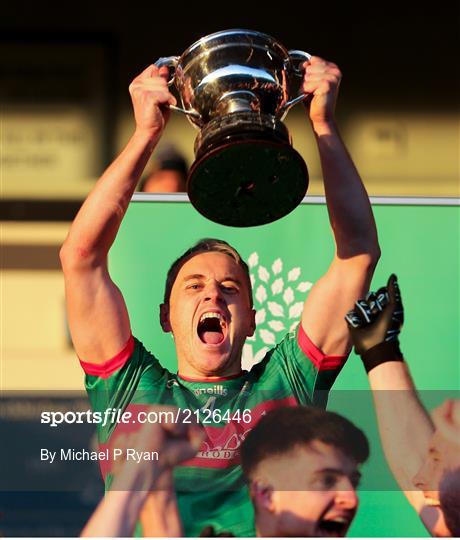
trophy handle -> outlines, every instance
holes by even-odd
[[[168,86],[173,86],[176,72],[176,68],[178,64],[180,57],[178,56],[171,56],[169,57],[162,57],[157,60],[154,64],[157,68],[166,67],[169,69],[169,78],[167,82]],[[201,123],[201,115],[197,112],[193,110],[186,110],[180,107],[172,105],[168,105],[170,109],[180,112],[197,120]]]
[[[310,60],[311,56],[310,54],[300,50],[289,50],[288,53],[289,58],[286,62],[286,69],[291,63],[291,71],[295,75],[300,77],[303,76],[303,70],[300,66],[306,61]],[[292,106],[304,100],[309,94],[303,92],[291,100],[290,100],[285,103],[281,108],[279,113],[282,120],[284,116]]]

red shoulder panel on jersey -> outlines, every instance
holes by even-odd
[[[122,350],[122,351],[112,358],[101,364],[97,364],[85,362],[80,359],[80,363],[83,369],[86,374],[100,377],[104,379],[108,378],[112,374],[123,366],[133,353],[134,347],[134,337],[131,335],[128,341]]]
[[[298,343],[301,349],[304,353],[311,361],[319,371],[330,370],[335,370],[344,364],[348,356],[349,355],[326,355],[312,342],[305,332],[301,324],[300,323],[298,334]]]

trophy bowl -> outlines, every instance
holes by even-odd
[[[218,32],[202,38],[191,46],[181,55],[161,58],[154,64],[159,67],[166,66],[170,69],[169,85],[175,85],[183,107],[170,107],[187,115],[193,126],[199,130],[194,146],[195,158],[187,177],[187,190],[191,203],[202,215],[219,224],[241,227],[260,225],[274,221],[290,213],[305,196],[308,186],[308,171],[304,160],[294,148],[288,130],[282,121],[290,107],[308,97],[301,91],[303,75],[301,65],[311,57],[308,53],[296,50],[289,51],[272,37],[256,31],[239,29]]]

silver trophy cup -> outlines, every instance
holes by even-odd
[[[282,121],[290,107],[308,97],[301,91],[303,75],[302,64],[310,58],[309,54],[296,50],[289,51],[275,39],[265,34],[250,30],[234,29],[215,33],[200,39],[179,56],[161,58],[154,64],[159,67],[166,66],[170,69],[169,85],[174,85],[180,96],[182,107],[170,107],[185,114],[199,132],[194,144],[195,158],[187,178],[187,191],[191,202],[197,211],[212,221],[225,225],[242,227],[260,225],[277,220],[292,211],[307,193],[308,173],[304,160],[292,146],[290,134]]]

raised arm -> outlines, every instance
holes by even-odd
[[[113,483],[82,531],[81,537],[127,537],[132,536],[137,520],[141,518],[144,537],[182,537],[182,526],[177,507],[172,475],[175,466],[195,456],[204,438],[204,430],[198,425],[181,422],[175,423],[164,417],[162,423],[145,423],[139,431],[128,436],[122,435],[116,439],[110,450],[118,450],[127,456],[127,450],[136,452],[140,456],[157,452],[158,460],[154,461],[139,459],[126,459],[120,463],[113,462],[115,469]],[[172,407],[155,407],[150,410],[170,414],[175,418],[178,410]]]
[[[328,355],[342,355],[350,350],[350,342],[344,316],[353,305],[355,300],[367,291],[380,254],[376,228],[368,196],[355,166],[340,136],[334,117],[334,112],[341,76],[341,72],[335,64],[327,62],[317,57],[313,57],[305,65],[304,90],[312,95],[309,107],[309,114],[319,151],[328,210],[336,247],[335,254],[328,270],[315,284],[311,290],[305,304],[302,320],[303,329],[316,346]]]
[[[61,263],[64,271],[68,320],[75,349],[81,360],[97,364],[109,360],[121,351],[130,336],[130,323],[125,303],[121,293],[110,277],[107,264],[108,252],[113,243],[139,178],[163,130],[169,115],[168,104],[175,104],[175,98],[168,92],[166,67],[159,71],[153,64],[133,80],[130,89],[136,124],[135,132],[122,152],[102,175],[78,212],[60,252]]]
[[[346,315],[355,350],[361,357],[368,376],[373,396],[382,446],[389,466],[396,480],[428,530],[436,536],[444,536],[444,527],[439,508],[426,505],[424,494],[416,485],[416,476],[427,458],[430,440],[435,429],[430,417],[419,398],[407,365],[399,348],[398,335],[404,320],[404,312],[396,276],[392,275],[389,280],[387,286],[357,302],[354,309]]]

